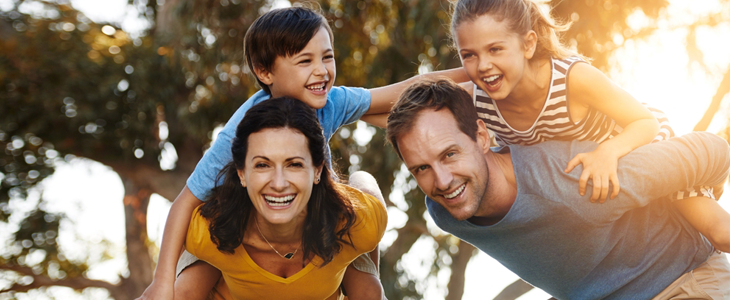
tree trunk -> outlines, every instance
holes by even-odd
[[[125,299],[133,299],[142,294],[145,289],[152,281],[154,264],[150,256],[147,245],[148,243],[148,237],[146,229],[146,224],[147,210],[151,191],[135,184],[133,180],[129,178],[123,178],[125,190],[124,203],[126,230],[127,259],[128,261],[129,277],[124,279],[120,287],[126,294]]]
[[[728,69],[723,78],[715,94],[709,107],[705,113],[702,118],[693,129],[695,131],[706,131],[713,118],[719,109],[721,102],[725,95],[730,92],[730,66],[728,66]]]
[[[452,260],[451,269],[452,273],[448,285],[447,284],[448,293],[445,300],[458,300],[462,298],[464,292],[465,278],[465,270],[469,261],[474,254],[475,247],[464,241],[459,242],[458,252],[452,256]]]

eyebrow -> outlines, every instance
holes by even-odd
[[[456,144],[455,143],[447,146],[444,150],[439,153],[439,157],[442,157],[447,153],[456,149],[461,148]],[[422,165],[418,165],[408,168],[407,167],[408,171],[412,173],[413,171],[414,170],[420,167],[429,164],[420,164]]]
[[[313,54],[309,52],[300,52],[291,57],[295,60],[301,57],[308,56],[312,56]],[[334,52],[332,48],[328,48],[322,53]]]
[[[293,161],[293,160],[297,159],[306,160],[302,157],[298,156],[294,156],[286,159],[285,162]],[[252,157],[252,160],[259,158],[268,161],[272,161],[268,157],[259,155]]]
[[[501,44],[507,42],[503,40],[499,40],[488,44],[483,48],[490,48],[498,44]],[[466,51],[472,51],[474,50],[466,49]],[[461,51],[465,49],[460,49],[459,53],[460,52],[463,52]]]

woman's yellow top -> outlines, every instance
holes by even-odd
[[[352,187],[341,185],[353,203],[357,220],[350,230],[353,245],[344,245],[339,253],[325,266],[321,267],[322,259],[317,256],[299,272],[287,278],[277,276],[259,267],[250,257],[242,245],[237,248],[233,254],[227,254],[220,252],[212,241],[208,228],[209,222],[198,213],[199,207],[194,212],[189,227],[185,246],[188,251],[202,260],[207,262],[220,270],[232,296],[236,299],[314,299],[318,300],[336,298],[339,294],[339,289],[345,270],[350,263],[361,254],[370,252],[377,246],[383,235],[387,224],[387,213],[385,207],[379,200]]]

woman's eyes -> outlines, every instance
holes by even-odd
[[[290,165],[291,167],[295,167],[300,168],[304,166],[303,163],[298,163],[298,162],[296,163],[291,163]]]
[[[264,168],[268,167],[268,164],[264,163],[257,163],[253,166],[256,168]]]

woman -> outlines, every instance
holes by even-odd
[[[386,209],[381,201],[356,189],[335,182],[326,165],[326,142],[314,111],[302,102],[287,97],[266,101],[251,108],[238,126],[231,148],[233,161],[218,174],[218,184],[205,203],[193,213],[185,245],[187,250],[220,270],[232,297],[239,299],[337,299],[340,295],[339,286],[346,268],[355,258],[374,249],[382,237],[387,223]]]

